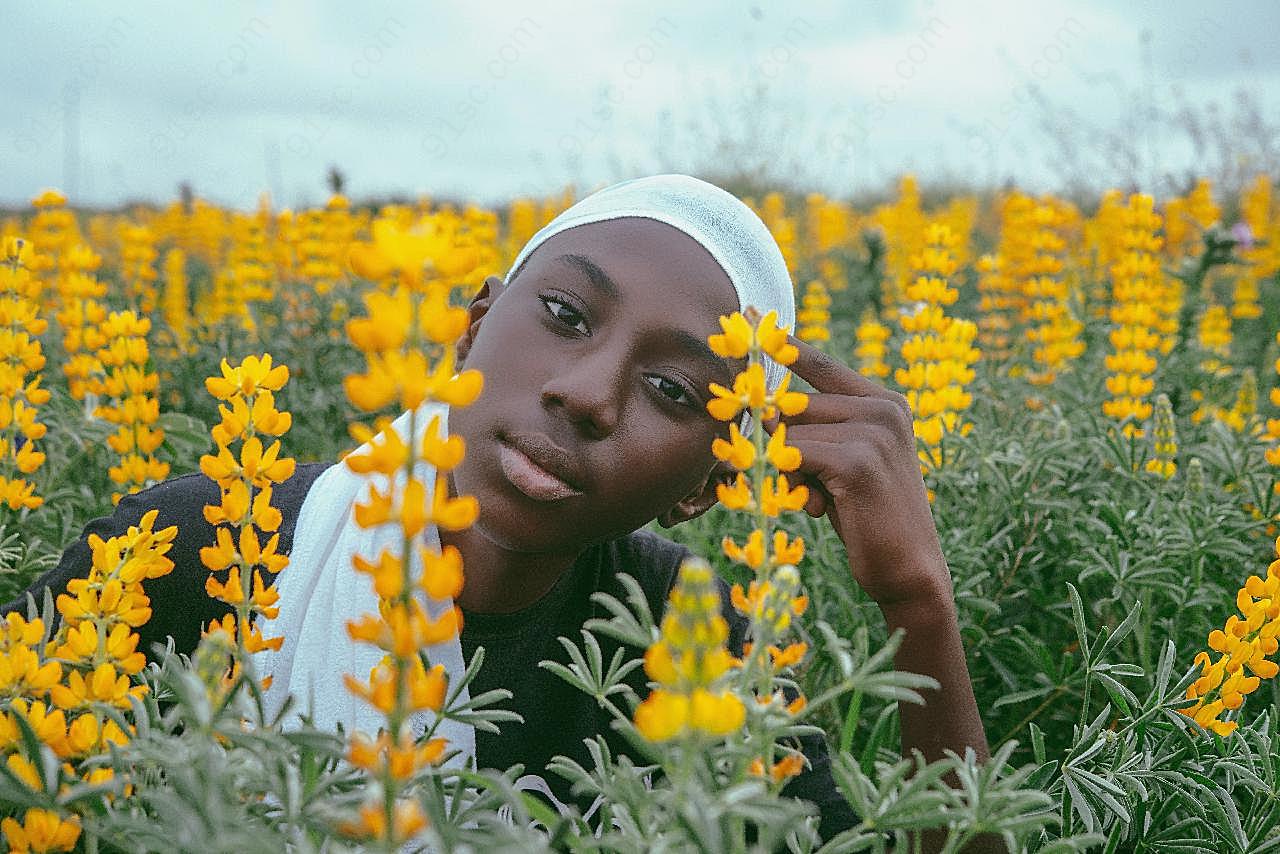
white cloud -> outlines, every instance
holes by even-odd
[[[117,203],[126,198],[169,198],[184,178],[209,197],[246,207],[273,184],[282,205],[322,198],[324,171],[333,162],[349,172],[352,192],[455,193],[492,201],[522,190],[549,190],[572,178],[582,186],[619,177],[618,170],[717,166],[716,139],[776,165],[793,163],[832,190],[882,185],[903,168],[997,182],[1012,174],[1032,184],[1053,182],[1033,90],[1105,127],[1132,111],[1124,93],[1147,85],[1159,105],[1172,107],[1176,93],[1224,99],[1236,86],[1274,83],[1280,14],[1263,2],[1228,17],[1197,4],[1014,3],[997,0],[808,4],[648,2],[597,4],[503,2],[406,6],[302,3],[269,7],[84,6],[68,2],[10,7],[0,59],[8,101],[0,121],[0,202],[22,203],[43,186],[79,181],[74,194],[86,202]],[[79,168],[67,171],[65,94],[69,87],[79,91]],[[1144,26],[1152,33],[1145,62],[1140,36]]]

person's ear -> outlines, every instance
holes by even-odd
[[[700,516],[718,503],[717,492],[717,484],[731,482],[735,471],[723,463],[716,463],[703,482],[671,508],[658,516],[657,520],[664,529]]]
[[[474,342],[484,316],[505,287],[503,280],[499,276],[491,275],[486,277],[482,285],[473,297],[468,307],[468,327],[456,343],[456,353],[459,364],[465,359]]]

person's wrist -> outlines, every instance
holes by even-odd
[[[883,595],[876,602],[882,614],[891,627],[927,624],[950,621],[954,622],[956,618],[956,609],[953,586],[945,562],[938,556],[935,567],[913,582],[909,588]],[[933,560],[924,562],[933,565]]]

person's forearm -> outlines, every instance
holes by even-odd
[[[906,633],[895,657],[896,669],[930,676],[940,684],[938,690],[920,690],[926,702],[924,706],[908,702],[899,702],[902,751],[905,756],[917,748],[929,762],[943,758],[945,750],[949,749],[962,756],[966,748],[972,748],[980,762],[989,759],[989,750],[974,695],[959,631],[953,595],[949,587],[944,591],[915,600],[881,608],[890,632],[901,627]],[[964,854],[1005,854],[1006,848],[997,834],[981,834],[963,847]],[[923,852],[938,852],[944,848],[948,832],[940,828],[922,832],[920,841]],[[950,774],[943,778],[955,786],[955,776]]]
[[[938,690],[921,690],[926,705],[899,702],[902,749],[904,756],[917,748],[929,762],[942,758],[947,748],[963,756],[965,748],[972,748],[981,762],[989,757],[989,751],[973,691],[958,627],[955,604],[950,590],[881,608],[890,632],[902,627],[906,633],[895,657],[895,669],[930,676],[940,684]]]

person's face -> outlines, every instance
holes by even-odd
[[[693,517],[715,503],[714,486],[727,471],[709,452],[713,439],[728,432],[705,411],[710,381],[728,385],[742,364],[716,357],[705,344],[708,335],[719,331],[718,318],[739,308],[732,282],[703,246],[676,228],[654,220],[630,217],[569,228],[539,245],[507,286],[492,276],[471,304],[471,326],[458,345],[466,367],[484,372],[484,392],[471,406],[451,409],[448,429],[467,441],[465,461],[454,473],[455,491],[478,498],[482,533],[497,544],[521,552],[570,551],[634,531],[656,518],[668,525]]]

